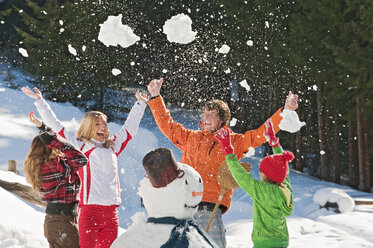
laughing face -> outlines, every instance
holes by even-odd
[[[203,123],[204,129],[206,131],[212,133],[218,130],[222,125],[222,121],[219,117],[218,115],[218,111],[215,109],[209,110],[205,108],[203,114],[201,115]]]
[[[141,181],[138,194],[143,198],[143,202],[148,213],[149,217],[153,217],[157,218],[164,217],[174,217],[178,219],[184,219],[192,217],[196,213],[198,206],[202,199],[203,191],[203,183],[199,173],[189,166],[184,164],[178,163],[180,171],[179,177],[174,180],[165,187],[157,188],[152,186],[148,178],[145,178]]]
[[[101,115],[97,117],[96,126],[93,128],[92,133],[92,138],[100,142],[106,141],[105,140],[108,134],[108,130],[106,118],[103,116]]]

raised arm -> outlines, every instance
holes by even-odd
[[[28,115],[29,121],[35,125],[39,129],[40,133],[40,138],[44,145],[50,148],[60,150],[64,155],[64,157],[67,162],[62,169],[66,177],[67,176],[78,170],[82,167],[87,164],[88,160],[84,154],[73,146],[72,144],[55,133],[51,128],[47,126],[38,119],[35,115],[34,111],[31,111]]]
[[[50,127],[57,132],[60,132],[64,127],[60,121],[57,118],[55,114],[49,105],[44,99],[41,92],[35,87],[34,88],[34,92],[28,87],[22,87],[22,91],[28,96],[31,98],[35,99],[35,104],[37,108],[38,112],[42,119],[45,124]]]
[[[193,130],[188,130],[181,124],[174,121],[171,116],[165,105],[162,97],[160,94],[160,90],[163,83],[163,78],[157,80],[152,80],[148,86],[148,90],[151,95],[151,99],[147,102],[153,114],[155,120],[161,132],[176,146],[180,149],[184,151],[189,134]]]
[[[121,153],[127,144],[129,140],[133,138],[137,133],[138,129],[146,107],[146,102],[148,101],[149,97],[145,94],[143,94],[137,91],[136,96],[137,100],[131,110],[124,124],[120,130],[114,135],[114,148],[117,154],[117,156]]]
[[[242,135],[235,135],[232,138],[232,142],[234,146],[236,154],[240,159],[244,153],[248,151],[249,147],[255,148],[261,145],[267,141],[263,134],[266,129],[266,125],[264,122],[260,127],[254,130],[250,130],[246,132]],[[277,110],[270,118],[272,122],[274,133],[277,133],[280,129],[279,125],[282,119],[281,113],[283,109],[294,111],[298,108],[298,95],[294,94],[290,91],[285,101],[284,107]]]
[[[261,193],[258,191],[262,189],[259,185],[262,183],[254,179],[251,173],[247,172],[241,165],[234,153],[234,149],[231,143],[230,133],[229,129],[225,129],[221,128],[223,129],[218,130],[215,137],[219,142],[226,159],[229,169],[234,179],[241,188],[247,193],[255,200],[259,198]]]

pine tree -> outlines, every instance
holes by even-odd
[[[323,124],[331,120],[335,123],[346,123],[340,126],[347,126],[347,122],[355,111],[354,107],[346,109],[346,103],[352,106],[356,106],[356,98],[367,99],[372,96],[369,90],[372,86],[372,65],[369,54],[372,44],[371,36],[366,34],[372,27],[371,17],[372,5],[366,1],[330,1],[297,2],[296,11],[291,15],[293,21],[290,26],[291,31],[290,42],[291,46],[294,51],[294,58],[309,69],[310,76],[317,79],[319,87],[324,87],[320,100],[324,109],[319,109],[319,114],[325,117],[319,119],[320,137],[321,147],[328,147],[327,143],[330,136],[338,140],[341,147],[338,152],[343,161],[349,161],[346,157],[347,143],[347,136],[331,135],[331,132],[347,133],[347,128],[341,130],[330,128]],[[325,154],[326,161],[321,160],[323,171],[322,179],[329,180],[325,169],[325,165],[329,166],[332,157],[330,152]],[[366,101],[362,101],[362,111],[369,119],[371,115],[366,107]],[[368,164],[362,167],[370,167],[367,162],[365,154],[363,164]],[[368,132],[363,130],[365,125],[361,125],[363,134]],[[362,149],[359,153],[370,154]],[[364,185],[359,185],[365,189],[370,186]],[[334,106],[332,108],[325,106]]]

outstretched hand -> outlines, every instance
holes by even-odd
[[[287,110],[295,111],[298,107],[298,95],[294,94],[290,91],[289,92],[289,93],[285,102],[284,110],[285,109],[289,109]]]
[[[214,136],[220,143],[225,156],[229,154],[233,154],[233,147],[231,144],[230,132],[228,128],[226,129],[222,128],[217,131],[217,132]]]
[[[163,78],[158,79],[160,80],[154,79],[149,83],[148,87],[147,87],[149,92],[151,95],[151,97],[154,97],[160,95],[160,90],[162,86],[163,82]]]
[[[275,147],[280,146],[279,141],[279,139],[275,136],[275,132],[273,126],[273,124],[271,118],[268,118],[265,123],[266,129],[264,133],[263,134],[264,136],[267,140],[271,147]]]
[[[36,87],[32,88],[36,91],[34,93],[27,85],[26,87],[22,87],[22,91],[28,96],[32,98],[37,100],[41,98],[42,98],[42,94]]]
[[[148,102],[147,101],[149,100],[149,96],[145,93],[141,93],[140,91],[137,91],[135,95],[138,101]]]
[[[29,112],[28,117],[30,122],[34,124],[36,127],[40,127],[42,126],[42,122],[36,117],[34,111],[30,111],[32,112]]]

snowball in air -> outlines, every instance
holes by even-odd
[[[244,80],[239,83],[239,84],[247,90],[245,91],[250,91],[251,89],[246,80]]]
[[[122,18],[122,13],[117,16],[108,16],[108,19],[102,24],[100,24],[100,29],[98,38],[102,43],[108,47],[111,46],[115,46],[119,45],[126,48],[134,44],[141,39],[139,36],[135,35],[130,27],[122,24],[121,20]]]
[[[294,133],[300,130],[300,128],[306,124],[305,122],[301,122],[297,113],[294,111],[286,109],[284,109],[280,116],[282,116],[282,119],[279,125],[280,129],[291,133]]]
[[[232,120],[231,120],[229,125],[231,126],[235,126],[237,122],[237,119],[236,118],[232,118]]]
[[[113,70],[112,68],[112,74],[115,76],[119,75],[120,73],[121,75],[121,71],[118,69],[114,68]]]
[[[229,52],[230,48],[229,46],[224,44],[225,45],[221,45],[223,46],[218,50],[219,53],[226,54]]]
[[[21,53],[21,55],[25,57],[29,57],[29,56],[26,49],[22,48],[19,48],[19,53]]]
[[[253,46],[253,41],[252,40],[248,40],[246,44],[249,46]]]
[[[317,85],[312,85],[314,86],[308,87],[308,91],[309,90],[317,91]]]
[[[171,42],[173,42],[183,44],[187,44],[191,42],[195,39],[197,32],[192,31],[192,21],[188,15],[183,14],[179,14],[177,15],[172,17],[171,19],[167,20],[163,26],[163,33],[167,34],[167,39]]]
[[[75,48],[74,49],[70,43],[68,46],[68,48],[69,52],[75,56],[77,55],[77,52]]]
[[[245,152],[245,157],[251,157],[255,155],[255,148],[251,147],[249,147],[249,150],[246,154]]]

